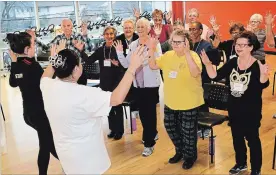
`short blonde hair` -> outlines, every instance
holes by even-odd
[[[104,28],[103,35],[104,35],[107,30],[112,29],[114,33],[115,37],[117,34],[117,29],[115,27],[111,26],[107,26]]]
[[[145,18],[140,18],[136,23],[136,27],[138,23],[141,23],[145,26],[150,30],[151,28],[149,20],[148,20]]]
[[[260,14],[254,14],[250,17],[250,21],[255,20],[253,19],[257,19],[259,22],[263,22],[263,16]]]
[[[174,36],[179,36],[183,38],[185,42],[186,38],[187,38],[189,42],[190,46],[190,50],[192,50],[192,45],[193,47],[192,42],[192,40],[190,38],[188,31],[187,31],[183,29],[180,29],[173,31],[170,37],[169,42],[171,45]]]
[[[126,23],[130,23],[134,26],[132,27],[135,27],[135,24],[133,20],[129,19],[125,20],[123,23],[123,27]]]
[[[155,9],[152,13],[152,17],[156,16],[157,15],[161,15],[162,19],[163,17],[163,12],[161,10],[157,9]]]
[[[199,17],[199,13],[197,9],[195,8],[190,9],[188,12],[188,16],[190,13],[194,13],[193,12],[197,14],[197,17]]]

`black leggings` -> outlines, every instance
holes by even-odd
[[[53,137],[51,129],[48,118],[47,118],[46,114],[35,115],[29,114],[29,115],[24,113],[24,119],[26,123],[26,124],[30,126],[36,130],[38,134],[39,144],[39,149],[38,160],[37,160],[39,171],[39,175],[47,175],[47,173],[50,157],[50,153],[56,158],[58,159],[54,144]]]

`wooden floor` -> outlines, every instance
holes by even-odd
[[[130,134],[129,123],[126,123],[126,131],[123,139],[116,141],[106,139],[106,144],[112,163],[112,165],[106,174],[228,174],[229,169],[234,165],[235,160],[230,129],[226,123],[219,126],[215,127],[216,141],[216,148],[215,163],[211,165],[208,153],[208,139],[204,140],[198,139],[198,159],[193,168],[189,170],[184,170],[181,168],[182,162],[175,164],[168,164],[168,159],[175,154],[174,148],[163,126],[163,116],[162,111],[163,107],[162,102],[158,108],[158,125],[159,139],[156,144],[154,152],[151,156],[146,158],[141,156],[143,148],[143,144],[141,144],[141,125],[139,120],[138,125],[138,130],[132,135]],[[36,164],[38,149],[38,141],[36,132],[25,124],[22,115],[22,104],[21,95],[19,89],[13,89],[9,87],[7,78],[1,78],[1,96],[5,114],[7,119],[6,122],[6,127],[8,150],[7,154],[2,155],[2,174],[37,174],[37,164]],[[276,56],[268,55],[267,61],[272,69],[270,77],[271,82],[269,87],[264,91],[263,98],[263,118],[260,133],[263,151],[263,159],[262,174],[276,174],[276,170],[272,170],[272,160],[274,144],[274,138],[276,131],[276,119],[271,118],[276,111],[276,95],[272,97],[272,86],[274,71],[276,71]],[[51,157],[48,174],[62,174],[62,170],[59,161]],[[248,158],[248,165],[250,165]]]

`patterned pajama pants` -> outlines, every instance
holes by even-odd
[[[185,160],[189,159],[195,161],[197,158],[197,124],[198,112],[198,108],[196,108],[189,110],[173,110],[165,106],[164,113],[165,113],[164,122],[165,127],[167,132],[175,147],[176,151],[176,153],[182,154],[183,155],[183,159]]]

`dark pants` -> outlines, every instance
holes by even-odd
[[[259,136],[259,126],[255,125],[251,125],[249,120],[247,124],[246,124],[242,126],[236,122],[231,121],[231,128],[233,140],[233,142],[236,158],[236,164],[241,165],[242,165],[246,164],[247,160],[247,150],[246,146],[245,139],[248,141],[248,145],[250,149],[250,158],[251,166],[252,170],[261,170],[262,162],[262,151],[261,142]]]
[[[39,175],[46,175],[47,173],[50,157],[50,153],[56,158],[58,159],[54,144],[53,137],[49,121],[45,113],[43,112],[42,112],[38,115],[32,114],[28,114],[24,113],[24,119],[26,123],[27,124],[36,130],[38,134],[39,143],[39,147],[38,162],[37,160],[39,171]]]
[[[112,107],[108,117],[109,124],[109,128],[112,132],[119,133],[123,134],[124,132],[124,121],[123,110],[122,105],[117,105],[119,106],[114,106]]]
[[[173,110],[166,106],[165,105],[164,114],[165,112],[164,123],[167,132],[175,147],[176,153],[184,155],[183,156],[184,160],[187,160],[196,161],[197,157],[197,124],[198,112],[198,108],[193,109],[189,110]]]
[[[136,100],[139,110],[139,114],[143,128],[143,134],[144,146],[147,147],[151,147],[155,145],[155,141],[154,139],[158,132],[157,131],[157,120],[156,105],[159,101],[159,95],[158,91],[159,87],[155,87],[157,88],[135,88],[135,94]]]

